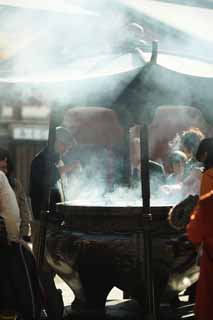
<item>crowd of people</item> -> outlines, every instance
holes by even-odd
[[[196,158],[196,154],[198,147],[200,143],[205,137],[203,133],[197,128],[191,128],[177,135],[174,140],[170,142],[170,148],[169,161],[171,173],[167,176],[166,180],[166,184],[162,187],[162,191],[166,192],[167,195],[172,197],[175,194],[179,194],[180,199],[184,199],[190,194],[199,194],[200,179],[202,172],[202,165]]]
[[[151,194],[154,198],[163,199],[173,199],[177,202],[185,198],[190,194],[199,194],[200,178],[202,171],[202,166],[200,162],[196,160],[196,152],[200,142],[205,138],[204,134],[197,128],[192,127],[178,134],[173,140],[169,142],[168,149],[168,159],[167,170],[164,169],[164,164],[161,160],[157,162],[149,159],[150,184]],[[130,152],[131,168],[131,177],[132,185],[135,185],[135,180],[139,182],[141,174],[141,162],[140,155],[141,151],[140,146],[140,139],[137,133],[131,140]]]
[[[197,128],[191,128],[178,135],[170,144],[170,152],[169,159],[170,172],[166,174],[162,164],[150,160],[149,164],[150,174],[156,177],[162,184],[155,191],[164,193],[168,197],[175,193],[180,192],[183,199],[190,194],[200,194],[198,203],[191,213],[191,217],[186,229],[189,239],[197,246],[203,248],[200,260],[200,276],[197,287],[196,304],[196,314],[198,320],[211,320],[211,293],[213,289],[213,276],[211,272],[213,261],[213,247],[211,207],[213,196],[213,138],[205,138],[204,134]],[[57,127],[54,150],[51,154],[47,146],[36,155],[31,164],[30,185],[30,194],[31,206],[30,206],[20,181],[15,177],[14,168],[8,151],[0,147],[0,215],[4,219],[9,241],[32,241],[32,249],[36,262],[40,259],[39,244],[41,233],[41,213],[49,210],[52,217],[56,216],[56,203],[64,200],[63,185],[60,180],[64,174],[81,170],[81,165],[79,161],[75,161],[68,165],[63,164],[63,156],[76,142],[69,130],[63,127]],[[42,284],[48,297],[46,307],[48,317],[53,320],[62,319],[63,309],[63,300],[60,292],[56,287],[54,281],[55,274],[44,256],[44,262],[39,274]],[[131,166],[131,175],[134,179],[140,177],[140,140],[136,137],[132,146],[133,155]],[[51,178],[48,186],[46,173],[48,162],[51,174]],[[45,190],[49,185],[50,189],[49,195]],[[157,187],[156,179],[153,186]]]

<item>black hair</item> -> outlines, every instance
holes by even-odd
[[[13,189],[14,189],[15,185],[14,176],[14,165],[12,161],[11,157],[9,153],[6,149],[0,147],[0,160],[6,160],[7,162],[7,177],[10,184]]]
[[[205,137],[203,133],[201,132],[199,128],[190,128],[182,133],[181,138],[181,145],[183,146],[192,153],[195,158],[198,147],[200,143],[204,138]]]
[[[7,160],[8,156],[8,151],[2,148],[0,148],[0,161],[3,160]]]
[[[205,170],[210,169],[208,168],[213,168],[213,138],[205,138],[200,142],[196,155],[196,159],[201,162],[203,162]],[[202,157],[206,155],[205,159],[206,160],[202,161]]]

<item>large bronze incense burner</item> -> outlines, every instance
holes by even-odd
[[[143,307],[147,303],[145,290],[144,267],[144,242],[142,234],[143,224],[141,220],[143,207],[137,207],[79,206],[69,203],[62,203],[57,205],[58,214],[64,214],[64,222],[62,226],[50,229],[47,236],[47,246],[48,260],[54,269],[73,291],[75,295],[75,299],[72,305],[73,309],[99,310],[104,313],[105,304],[107,296],[111,289],[115,286],[124,291],[130,296],[136,299]],[[164,206],[157,207],[151,207],[153,216],[152,231],[152,239],[154,279],[156,290],[156,296],[162,300],[168,299],[168,292],[171,299],[175,295],[175,291],[169,286],[177,268],[185,262],[193,251],[193,247],[177,252],[174,246],[174,239],[176,239],[182,234],[176,231],[169,225],[167,217],[170,207]],[[193,256],[186,268],[191,267],[194,263]]]
[[[141,207],[125,206],[102,206],[82,205],[78,205],[67,202],[68,203],[62,203],[57,205],[57,209],[59,213],[63,214],[65,218],[65,224],[71,227],[72,230],[78,230],[84,232],[100,232],[104,233],[115,232],[135,232],[140,231],[141,227],[141,211],[144,209]],[[170,206],[152,206],[153,221],[155,224],[159,223],[168,226],[167,217]]]

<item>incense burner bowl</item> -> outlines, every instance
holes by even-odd
[[[171,228],[167,220],[168,212],[171,207],[152,207],[151,210],[153,219],[150,226],[145,225],[142,218],[143,207],[108,207],[74,206],[67,203],[62,203],[57,205],[57,211],[64,216],[64,224],[52,228],[48,231],[46,245],[47,258],[52,267],[61,278],[67,283],[75,294],[75,299],[71,307],[76,310],[82,309],[93,310],[99,310],[104,313],[107,296],[114,286],[124,291],[126,295],[137,300],[144,307],[147,302],[145,271],[147,264],[145,256],[144,240],[143,231],[148,228],[150,229],[152,241],[152,257],[153,277],[155,285],[157,302],[165,298],[169,291],[169,296],[176,291],[169,287],[171,275],[181,261],[189,256],[188,249],[184,249],[182,253],[177,253],[174,248],[175,239],[180,236],[180,233]],[[190,253],[195,249],[189,248]],[[190,263],[194,265],[194,260]]]

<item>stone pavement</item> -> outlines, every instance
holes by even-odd
[[[74,295],[72,291],[66,283],[58,276],[56,276],[55,279],[55,281],[57,288],[61,289],[63,294],[64,305],[66,306],[71,304],[74,299]],[[123,292],[120,290],[114,287],[109,294],[108,297],[109,300],[118,300],[123,299]]]
[[[56,276],[55,280],[57,288],[59,288],[62,290],[64,303],[65,307],[65,313],[64,320],[90,320],[88,319],[97,320],[134,320],[142,320],[143,318],[142,312],[138,304],[133,300],[123,299],[123,291],[122,291],[115,287],[112,289],[107,298],[106,307],[106,313],[105,317],[94,314],[89,314],[84,312],[76,314],[71,312],[69,307],[74,299],[74,295],[72,291],[60,277]],[[183,304],[183,306],[179,308],[179,316],[176,314],[174,314],[174,310],[170,310],[166,307],[161,306],[161,313],[160,320],[170,320],[185,319],[189,320],[194,319],[193,312],[192,313],[193,306],[185,307],[187,306]],[[180,300],[184,303],[188,300],[186,296],[183,296]],[[182,307],[185,310],[181,311]]]
[[[100,315],[93,312],[89,314],[88,312],[75,313],[71,312],[69,307],[74,299],[74,295],[72,291],[63,280],[61,280],[59,276],[55,276],[55,280],[57,288],[61,289],[63,294],[63,298],[65,307],[65,311],[64,320],[87,320],[91,319],[94,320],[124,320],[122,319],[129,320],[141,320],[140,312],[137,312],[139,307],[136,302],[129,300],[123,300],[123,291],[122,291],[115,287],[112,289],[108,296],[106,304],[106,316]]]
[[[106,315],[105,320],[142,320],[143,317],[138,307],[137,303],[132,300],[123,299],[123,291],[115,287],[114,287],[109,294],[107,298],[106,307]],[[55,279],[56,287],[62,290],[64,304],[65,306],[65,311],[67,310],[68,316],[64,317],[64,319],[69,320],[88,320],[92,318],[88,314],[83,316],[79,315],[75,316],[73,314],[69,315],[69,307],[74,299],[74,295],[72,291],[66,283],[57,275],[56,275]],[[185,316],[177,318],[177,315],[173,314],[168,314],[168,309],[165,310],[165,316],[161,317],[160,316],[160,320],[174,320],[187,318],[187,320],[195,319],[191,311],[193,307],[190,307],[188,311],[183,312]],[[180,300],[187,303],[188,297],[184,296]],[[92,317],[93,320],[103,320],[103,317]],[[186,308],[183,306],[184,310]]]

